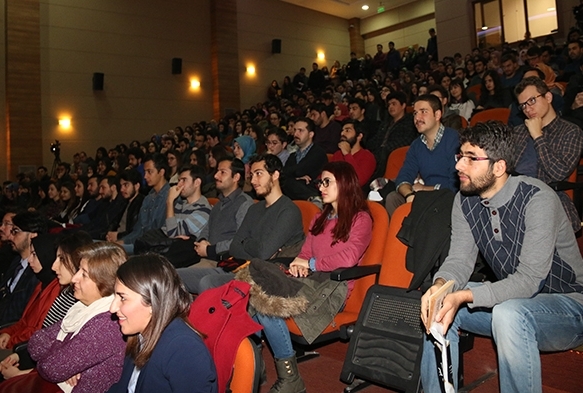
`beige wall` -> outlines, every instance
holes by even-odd
[[[272,80],[276,79],[281,85],[286,74],[292,78],[303,65],[309,74],[312,62],[318,62],[321,67],[325,65],[329,68],[336,59],[345,64],[349,59],[349,37],[347,20],[335,17],[282,2],[270,0],[238,0],[238,23],[241,99],[241,108],[245,108],[267,99],[267,89]],[[282,40],[282,54],[271,54],[271,41],[276,38]],[[249,64],[254,64],[257,74],[253,77],[246,75],[244,69]],[[317,59],[317,51],[324,51],[326,58],[322,61]]]
[[[209,0],[138,1],[100,0],[46,0],[41,5],[41,45],[43,144],[44,163],[49,166],[53,158],[49,151],[49,143],[58,138],[62,144],[62,159],[70,162],[73,153],[82,149],[92,156],[99,145],[111,147],[119,143],[127,143],[132,139],[147,140],[154,133],[162,133],[177,125],[183,125],[212,117],[212,84],[210,70],[210,43]],[[105,73],[104,92],[92,92],[92,76],[95,71]],[[171,75],[171,60],[175,56],[183,59],[182,75]],[[72,119],[72,128],[66,132],[57,126],[58,116],[69,115]],[[201,90],[195,93],[189,89],[189,76],[198,76],[201,81]]]
[[[438,40],[439,55],[441,59],[445,56],[453,56],[457,51],[463,55],[470,52],[472,48],[473,32],[473,21],[472,23],[473,14],[470,1],[450,0],[435,0],[435,7],[436,29]]]
[[[435,9],[433,0],[419,0],[406,5],[362,20],[361,23],[361,32],[365,37],[365,51],[373,56],[376,52],[376,44],[382,44],[385,52],[388,50],[388,42],[392,40],[397,48],[403,48],[409,46],[420,45],[425,46],[429,37],[428,32],[429,28],[435,27],[435,19],[433,16]]]

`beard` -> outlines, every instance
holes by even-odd
[[[257,196],[264,197],[270,194],[273,188],[273,180],[270,179],[268,183],[263,187],[258,188],[260,189],[255,189]]]
[[[495,183],[495,177],[491,169],[484,175],[480,176],[473,179],[468,176],[468,180],[464,183],[460,181],[460,191],[463,195],[467,196],[482,195],[493,187]]]
[[[342,136],[340,139],[341,141],[345,141],[348,142],[351,148],[356,144],[356,137],[351,138],[347,138]]]

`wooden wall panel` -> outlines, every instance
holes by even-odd
[[[239,57],[238,55],[237,0],[222,0],[220,1],[211,1],[211,63],[213,83],[213,108],[214,118],[218,119],[224,116],[228,110],[240,110],[240,99],[239,76],[242,72],[239,68]]]
[[[5,98],[6,102],[6,151],[7,171],[6,176],[13,179],[21,165],[41,165],[42,159],[41,85],[40,70],[40,23],[39,0],[6,0],[5,7],[5,50],[6,88]]]

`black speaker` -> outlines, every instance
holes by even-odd
[[[180,58],[173,58],[172,61],[172,74],[174,75],[183,73],[182,72],[182,59]]]
[[[272,42],[272,54],[277,54],[281,53],[281,43],[282,43],[281,39],[273,39]]]
[[[102,91],[104,87],[104,73],[95,73],[93,74],[92,83],[92,87],[94,91]]]

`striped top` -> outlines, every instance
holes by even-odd
[[[53,303],[47,314],[43,323],[42,328],[50,326],[56,322],[61,321],[70,308],[78,301],[74,296],[73,290],[71,286],[66,286],[57,297]]]

